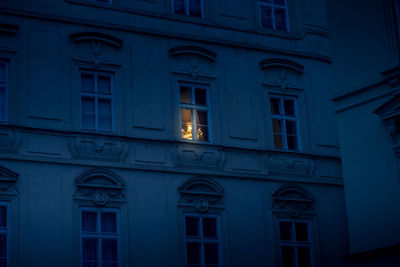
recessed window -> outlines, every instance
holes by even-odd
[[[297,103],[297,98],[288,96],[272,95],[270,97],[270,108],[272,124],[273,136],[274,144],[274,148],[278,149],[295,150],[299,150],[298,126]]]
[[[8,203],[0,203],[0,266],[4,266],[5,267],[10,266],[9,259],[9,228],[9,207]]]
[[[309,267],[313,266],[312,253],[312,241],[310,231],[310,222],[306,221],[281,220],[279,223],[279,227],[280,245],[282,265],[284,267]]]
[[[174,14],[178,14],[193,17],[202,17],[202,8],[203,10],[202,3],[203,5],[202,0],[173,0],[173,8]]]
[[[4,124],[7,123],[8,119],[8,62],[6,61],[0,61],[0,124]]]
[[[86,209],[81,209],[81,231],[80,235],[81,243],[81,267],[88,267],[95,266],[104,267],[109,266],[118,267],[121,265],[120,260],[120,248],[119,241],[120,237],[119,230],[119,215],[118,210],[112,209],[92,209],[88,208]]]
[[[186,267],[217,267],[221,266],[221,259],[220,236],[218,226],[218,217],[211,215],[185,214],[184,218],[185,220],[185,228],[184,232],[185,242],[185,249]]]
[[[181,135],[182,139],[186,140],[199,141],[209,141],[209,98],[208,94],[209,88],[203,85],[197,85],[179,84],[180,96],[180,106],[181,128]]]
[[[262,27],[278,30],[289,31],[288,15],[287,0],[259,0],[260,15]]]
[[[81,88],[80,92],[81,98],[81,128],[86,129],[95,130],[112,131],[113,127],[113,120],[112,116],[113,110],[112,84],[113,78],[111,74],[107,73],[83,71],[81,74]]]

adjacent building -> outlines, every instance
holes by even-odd
[[[284,0],[216,0],[2,0],[0,6],[0,266],[185,266],[189,267],[256,266],[347,266],[343,256],[347,254],[347,224],[339,144],[334,113],[332,77],[325,2],[321,0],[298,1]]]

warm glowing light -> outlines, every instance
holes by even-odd
[[[185,139],[192,140],[192,126],[191,124],[187,124],[186,130],[184,126],[182,129],[182,138]]]

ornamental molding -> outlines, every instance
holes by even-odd
[[[273,200],[272,209],[275,212],[280,212],[285,213],[292,217],[296,218],[303,214],[309,214],[314,212],[313,207],[314,198],[311,193],[304,188],[297,184],[293,183],[289,183],[280,186],[272,192],[272,202]]]
[[[113,161],[122,161],[126,158],[128,151],[128,144],[122,139],[114,138],[86,137],[76,136],[72,138],[70,145],[70,150],[73,156],[79,158],[95,159]]]
[[[180,167],[199,168],[218,169],[222,169],[223,165],[225,161],[225,153],[215,148],[203,148],[195,146],[187,145],[180,145],[176,147],[174,155],[175,166]]]
[[[259,64],[262,70],[264,71],[267,82],[265,83],[269,86],[282,89],[295,88],[295,89],[299,88],[300,80],[300,76],[301,78],[303,72],[304,66],[294,61],[288,59],[276,58],[268,58],[268,59],[261,60]]]
[[[15,186],[15,182],[16,183],[19,176],[20,175],[2,166],[0,166],[0,194],[5,195],[15,195],[19,192]]]
[[[206,213],[211,209],[219,209],[223,208],[222,198],[224,194],[224,190],[222,186],[218,183],[210,178],[198,177],[194,177],[184,181],[178,188],[180,196],[178,202],[178,206],[189,207],[198,212]]]
[[[269,58],[263,60],[259,63],[262,70],[264,70],[270,68],[283,68],[291,70],[296,72],[300,74],[303,72],[304,66],[299,63],[296,62],[288,59],[276,58]]]
[[[0,129],[0,151],[3,152],[16,152],[19,146],[21,138],[20,133],[17,131]]]
[[[215,63],[217,55],[215,52],[201,47],[189,45],[185,45],[183,46],[176,46],[169,49],[169,54],[174,57],[174,56],[185,55],[193,55],[198,56]]]
[[[277,156],[270,154],[264,161],[265,165],[268,170],[269,174],[280,174],[287,175],[287,174],[299,176],[305,176],[309,177],[314,175],[315,165],[314,160],[306,158],[296,157],[290,157],[281,155]]]
[[[116,174],[115,173],[105,169],[91,169],[84,172],[78,176],[75,180],[76,191],[74,195],[75,200],[82,201],[91,202],[95,205],[100,206],[105,206],[109,203],[112,202],[116,203],[120,202],[121,203],[125,202],[125,198],[123,194],[123,191],[125,187],[125,184],[121,177]]]

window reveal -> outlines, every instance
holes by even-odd
[[[180,85],[180,107],[181,125],[182,139],[188,140],[201,141],[209,141],[209,119],[208,96],[208,88],[201,86]]]

